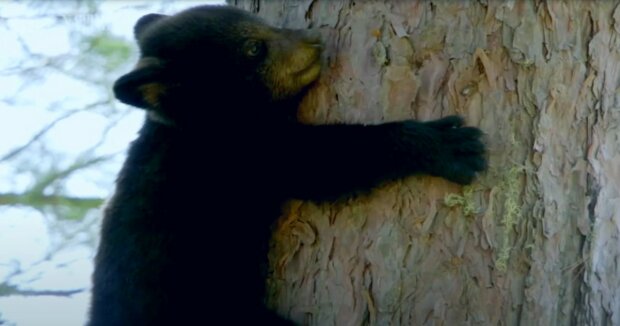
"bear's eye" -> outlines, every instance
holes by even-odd
[[[249,40],[244,43],[244,51],[247,56],[251,57],[255,57],[261,54],[263,50],[264,46],[262,42],[258,40],[252,39]]]

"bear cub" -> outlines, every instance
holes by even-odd
[[[368,126],[343,124],[314,126],[299,123],[295,118],[298,103],[306,88],[319,77],[321,66],[321,44],[317,37],[307,32],[272,27],[248,12],[225,6],[198,6],[171,16],[152,14],[142,17],[135,26],[134,34],[142,54],[135,69],[118,79],[114,86],[115,95],[121,102],[146,110],[147,116],[137,139],[131,144],[126,161],[118,177],[115,193],[105,210],[101,242],[96,256],[90,326],[143,325],[197,325],[218,324],[221,319],[232,325],[248,323],[273,325],[290,323],[263,307],[264,269],[272,222],[280,215],[281,204],[288,199],[328,200],[346,194],[370,189],[384,181],[421,173],[439,176],[460,184],[468,184],[486,167],[480,129],[464,126],[461,117],[452,116],[431,122],[407,121]]]

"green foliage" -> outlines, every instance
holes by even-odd
[[[498,251],[498,256],[495,262],[495,264],[498,270],[504,272],[507,270],[510,253],[512,249],[511,240],[511,234],[515,225],[516,225],[521,216],[521,209],[519,201],[520,195],[520,180],[523,169],[519,167],[513,167],[508,172],[501,185],[504,197],[504,213],[501,220],[504,227],[502,235],[503,240]]]
[[[476,206],[475,202],[474,193],[474,188],[471,186],[464,186],[463,189],[463,194],[461,195],[454,193],[447,194],[444,199],[444,204],[449,207],[462,206],[464,216],[472,216],[480,210]]]
[[[103,30],[91,35],[85,36],[83,41],[86,49],[89,53],[103,61],[104,68],[107,70],[113,70],[128,62],[132,52],[132,49],[130,43],[118,36],[112,34],[107,30]]]
[[[59,220],[82,221],[86,216],[92,209],[99,208],[103,204],[103,200],[95,198],[88,198],[77,201],[71,198],[59,198],[59,203],[56,205],[58,213],[57,216]]]

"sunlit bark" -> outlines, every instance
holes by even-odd
[[[232,3],[256,13],[277,26],[320,29],[324,36],[326,69],[301,106],[300,118],[309,123],[357,122],[374,123],[413,118],[425,120],[458,113],[486,132],[491,168],[473,186],[463,188],[434,177],[414,177],[387,185],[366,196],[333,205],[291,201],[279,223],[271,255],[268,302],[274,308],[298,322],[310,325],[465,325],[620,325],[620,161],[620,27],[620,8],[616,1],[295,1],[237,0]]]

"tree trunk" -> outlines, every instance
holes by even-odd
[[[304,122],[320,124],[339,122],[372,124],[405,119],[434,119],[453,114],[463,115],[469,123],[486,131],[490,168],[473,186],[461,187],[438,178],[419,176],[387,184],[367,195],[336,203],[289,202],[275,232],[270,258],[272,271],[268,281],[268,304],[281,313],[304,325],[620,325],[620,7],[616,1],[421,1],[301,1],[235,0],[234,5],[253,11],[278,27],[321,29],[325,40],[325,69],[321,78],[302,103],[299,115]]]

